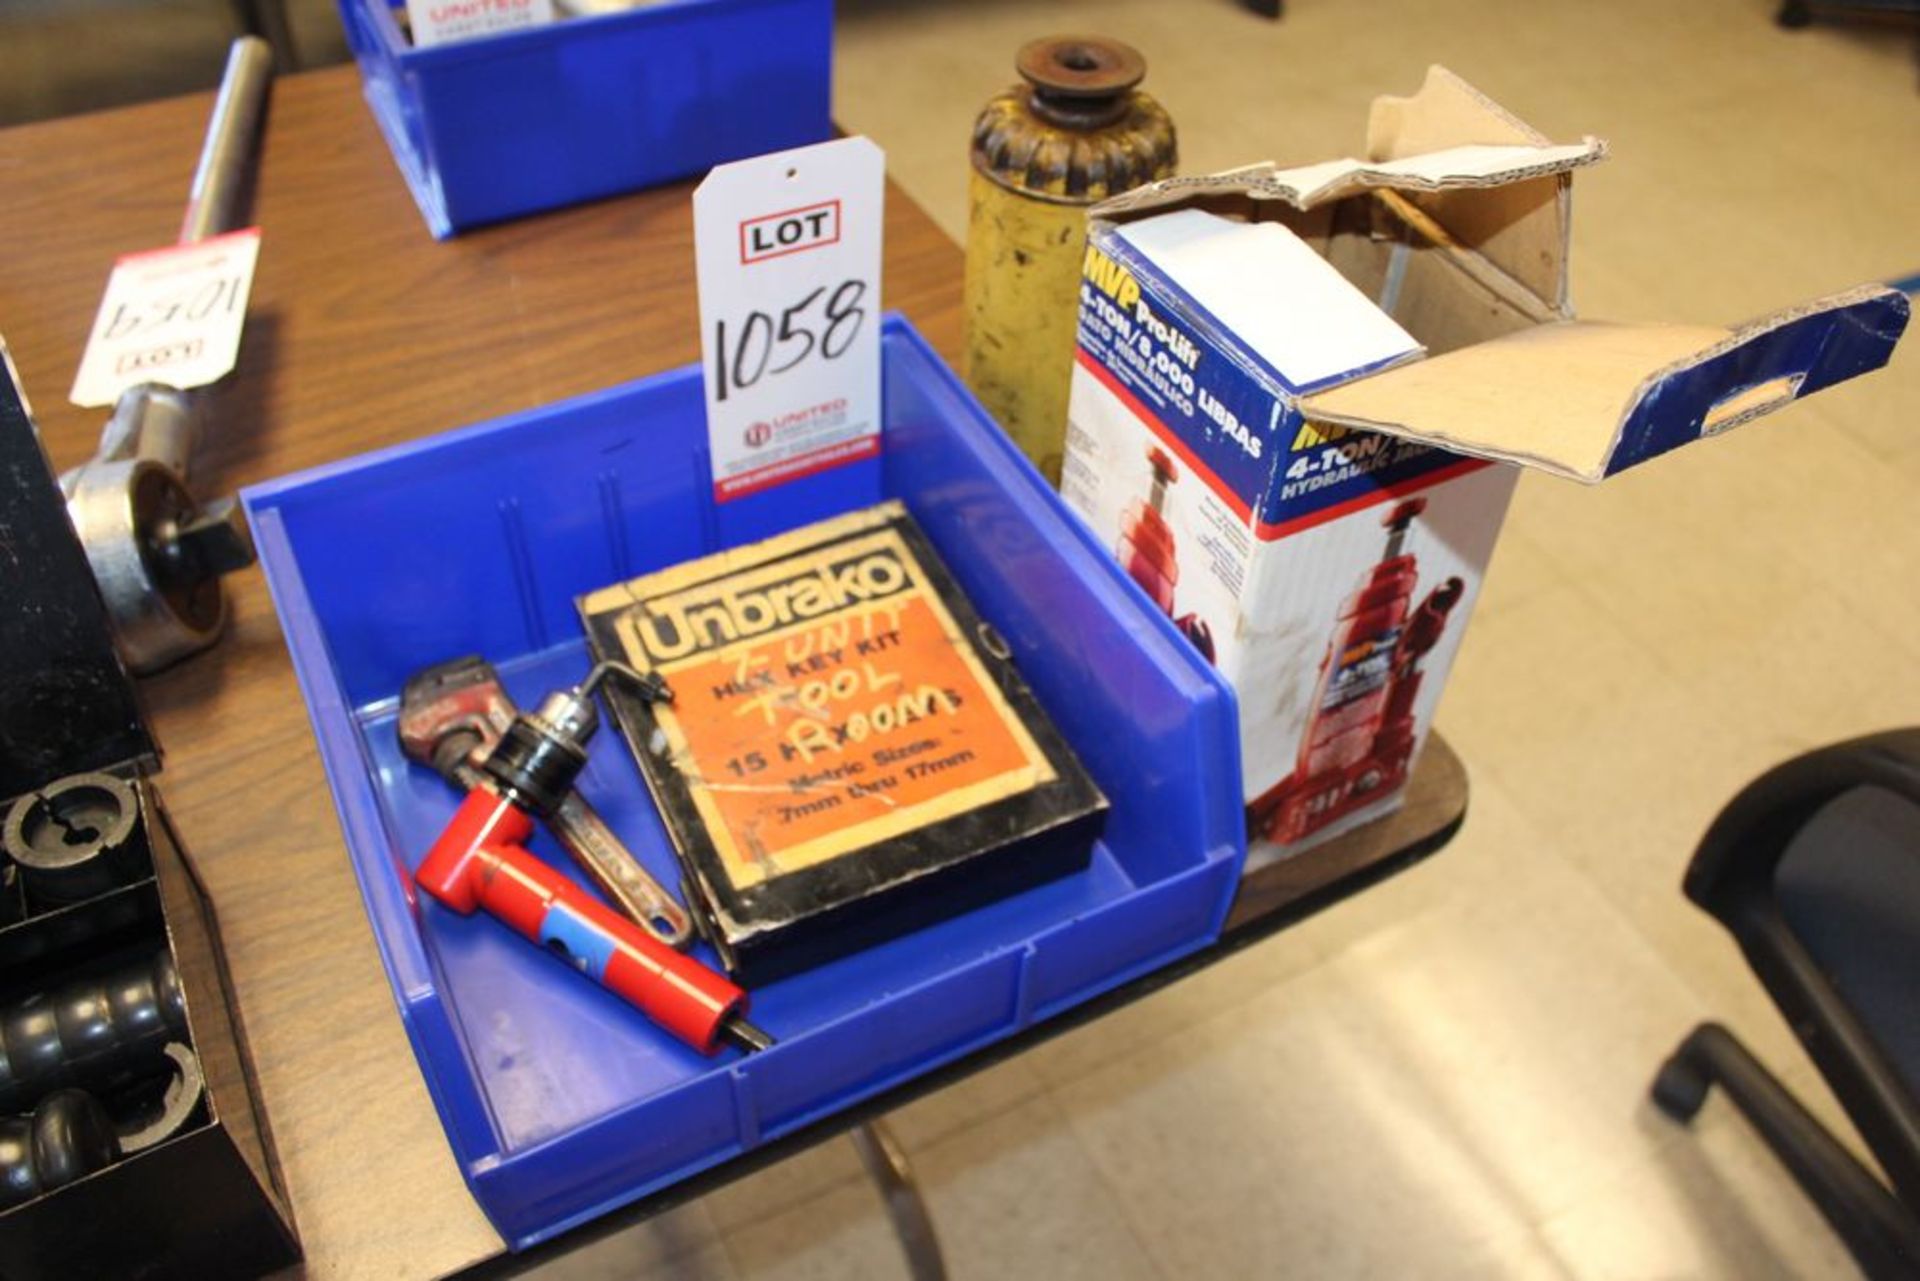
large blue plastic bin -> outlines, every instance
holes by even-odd
[[[337,0],[348,40],[363,75],[365,95],[432,233],[439,238],[470,227],[698,174],[716,164],[829,138],[833,0],[678,0],[424,49],[411,46],[387,0]]]
[[[716,508],[711,499],[699,370],[691,368],[254,487],[242,494],[318,740],[368,914],[405,1023],[459,1162],[479,1202],[509,1242],[523,1247],[953,1059],[1195,949],[1218,935],[1245,856],[1233,695],[1087,533],[911,328],[890,317],[885,334],[883,455]],[[657,1030],[630,1008],[487,917],[462,918],[413,893],[409,872],[457,804],[451,787],[402,758],[394,728],[396,692],[418,667],[471,652],[490,657],[521,702],[583,675],[589,664],[572,600],[586,590],[886,498],[905,501],[984,616],[1006,637],[1024,674],[1112,802],[1105,833],[1088,870],[754,992],[752,1017],[780,1040],[759,1056],[705,1059]],[[609,730],[598,742],[582,788],[641,859],[669,884],[678,883],[668,838],[623,742]],[[541,854],[573,870],[544,835]]]

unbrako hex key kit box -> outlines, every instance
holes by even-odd
[[[1300,850],[1397,806],[1477,596],[1520,466],[1591,483],[1885,364],[1909,317],[1905,295],[1872,285],[1772,313],[1735,328],[1576,321],[1567,297],[1571,174],[1606,157],[1601,140],[1555,145],[1438,66],[1415,96],[1375,100],[1364,157],[1294,168],[1257,165],[1212,176],[1163,180],[1094,207],[1084,268],[1062,493],[1139,584],[1237,689],[1253,857]]]

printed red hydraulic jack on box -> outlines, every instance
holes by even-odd
[[[1512,463],[1591,482],[1885,364],[1909,317],[1906,297],[1873,285],[1778,312],[1735,328],[1574,321],[1566,292],[1571,172],[1606,156],[1602,141],[1554,145],[1438,66],[1414,97],[1377,99],[1368,124],[1367,157],[1283,170],[1269,165],[1155,183],[1094,207],[1086,256],[1062,492],[1138,582],[1237,689],[1253,853],[1294,852],[1396,807],[1459,644],[1518,474]]]

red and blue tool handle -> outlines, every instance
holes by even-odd
[[[535,818],[512,802],[484,787],[471,790],[416,872],[415,880],[428,894],[463,916],[484,909],[526,938],[546,948],[632,1004],[672,1034],[703,1053],[714,1054],[731,1023],[745,1017],[748,993],[708,967],[662,944],[533,855],[525,846],[535,829]]]

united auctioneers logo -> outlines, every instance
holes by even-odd
[[[765,420],[751,422],[743,432],[745,443],[750,447],[757,448],[763,446],[772,438],[772,427]]]

